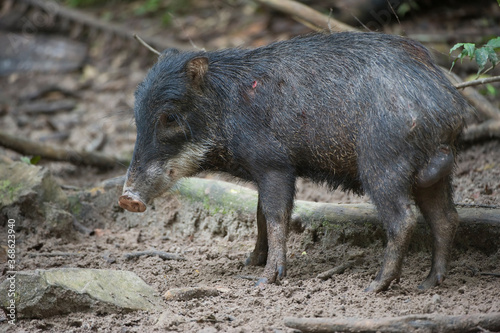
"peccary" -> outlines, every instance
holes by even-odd
[[[246,263],[266,266],[259,283],[274,282],[286,275],[286,242],[288,225],[294,200],[296,177],[305,177],[330,187],[368,194],[376,206],[387,232],[388,241],[381,270],[366,290],[379,291],[387,289],[391,282],[400,276],[402,263],[416,219],[410,205],[415,202],[433,231],[434,245],[431,271],[420,287],[427,288],[440,284],[444,279],[447,259],[459,218],[453,204],[451,180],[458,138],[472,109],[433,62],[429,53],[421,44],[406,38],[375,33],[309,34],[255,49],[228,49],[210,52],[200,51],[182,52],[172,49],[165,50],[137,89],[134,112],[137,129],[137,140],[119,205],[130,211],[143,212],[150,201],[170,188],[178,179],[209,170],[227,173],[255,183],[258,189],[257,225],[258,231],[256,246]]]

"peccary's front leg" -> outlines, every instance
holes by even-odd
[[[267,223],[264,215],[262,211],[262,207],[260,198],[259,196],[257,211],[257,239],[254,251],[250,255],[244,264],[249,265],[258,266],[265,265],[267,261],[268,251]]]
[[[289,221],[291,214],[295,192],[295,177],[293,173],[284,171],[271,170],[261,174],[257,182],[259,193],[259,205],[263,219],[266,221],[268,249],[267,260],[263,275],[259,280],[257,284],[273,283],[282,278],[286,275],[286,243]],[[263,241],[263,235],[258,241],[256,247],[263,247],[258,243]],[[260,224],[259,229],[264,227]]]

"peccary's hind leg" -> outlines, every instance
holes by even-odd
[[[257,239],[254,251],[250,255],[245,262],[246,265],[252,265],[256,266],[265,265],[267,260],[268,250],[267,226],[265,217],[262,211],[262,207],[260,197],[259,197],[257,209]]]
[[[416,219],[411,208],[410,199],[399,197],[397,202],[376,203],[379,214],[383,220],[387,235],[387,245],[385,251],[382,267],[374,280],[365,291],[370,291],[379,292],[387,289],[392,281],[400,278],[403,260],[407,250],[410,239],[416,224]]]
[[[444,281],[447,262],[450,253],[455,232],[459,222],[458,215],[453,203],[452,196],[451,176],[446,176],[433,185],[426,188],[416,188],[415,193],[416,203],[420,209],[425,219],[430,225],[433,236],[433,246],[432,267],[430,272],[426,279],[419,287],[419,289],[426,289],[440,284]]]
[[[382,267],[374,280],[365,291],[370,291],[379,292],[387,289],[392,281],[399,279],[401,271],[403,260],[406,253],[411,236],[416,225],[416,217],[412,210],[411,205],[413,202],[411,194],[412,185],[410,179],[406,176],[411,173],[411,162],[405,157],[400,157],[393,160],[386,160],[363,164],[369,167],[362,170],[362,176],[363,186],[370,196],[375,205],[386,230],[387,238],[387,245],[385,251]]]

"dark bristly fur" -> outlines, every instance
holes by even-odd
[[[401,37],[372,33],[310,34],[255,49],[230,49],[211,52],[191,52],[165,51],[137,90],[135,112],[138,136],[121,203],[127,209],[143,211],[146,203],[166,190],[178,179],[205,170],[222,171],[256,183],[259,191],[259,202],[257,215],[258,233],[256,248],[248,260],[249,264],[266,264],[262,282],[271,282],[285,274],[286,232],[295,194],[296,177],[306,177],[334,188],[368,193],[377,208],[388,232],[388,243],[382,270],[367,290],[382,291],[400,274],[402,260],[416,219],[409,205],[415,201],[434,231],[435,245],[432,270],[422,287],[427,288],[442,282],[449,249],[458,220],[453,206],[451,192],[450,160],[456,156],[456,141],[471,113],[470,107],[432,61],[428,51],[419,43]]]

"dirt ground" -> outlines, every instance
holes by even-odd
[[[449,314],[457,315],[500,312],[500,277],[481,273],[500,273],[500,250],[486,254],[473,249],[463,250],[454,249],[447,278],[442,286],[421,292],[416,287],[428,274],[432,255],[429,250],[410,251],[404,264],[401,282],[392,284],[388,291],[376,294],[363,292],[379,269],[384,248],[381,240],[362,247],[332,241],[331,235],[321,235],[312,241],[308,235],[291,233],[288,240],[288,275],[280,284],[256,288],[251,277],[259,276],[264,268],[243,266],[243,262],[253,249],[257,229],[253,220],[237,220],[239,232],[217,233],[208,227],[189,229],[195,223],[188,219],[189,214],[169,222],[158,216],[164,212],[171,216],[184,207],[171,196],[156,200],[156,212],[146,211],[139,219],[143,222],[133,226],[121,223],[126,213],[115,205],[109,208],[115,212],[105,219],[80,222],[100,230],[90,237],[79,234],[73,240],[50,237],[37,233],[23,236],[17,248],[19,270],[45,269],[59,267],[99,268],[133,271],[162,295],[171,288],[202,286],[226,288],[219,296],[182,301],[168,301],[164,311],[115,314],[78,313],[41,319],[20,320],[13,329],[0,317],[0,331],[31,332],[261,332],[294,332],[284,326],[283,317],[349,317],[374,318],[418,314]],[[130,157],[135,139],[135,128],[132,117],[134,89],[146,73],[147,67],[137,61],[126,67],[112,65],[92,58],[81,71],[69,73],[37,74],[14,74],[0,79],[0,130],[51,144],[83,149],[93,143],[104,132],[106,136],[101,151],[106,154]],[[464,146],[458,160],[454,179],[455,201],[460,204],[500,206],[500,141],[492,140]],[[124,174],[125,168],[104,172],[91,167],[78,167],[68,163],[43,161],[40,164],[49,168],[60,184],[66,185],[66,191],[92,188],[104,180]],[[61,87],[74,92],[77,105],[74,110],[47,115],[29,115],[23,112],[23,106],[31,96],[47,86]],[[207,45],[214,47],[231,46],[249,38],[246,45],[255,45],[305,32],[303,27],[279,16],[274,33],[268,36],[261,32],[266,26],[264,19],[255,19],[253,28],[261,34],[240,33],[237,37],[222,39],[223,31],[213,35]],[[298,199],[322,202],[352,203],[369,202],[369,198],[333,191],[300,179],[297,194]],[[187,261],[164,261],[156,256],[129,261],[124,259],[124,253],[152,249],[182,254]],[[326,281],[316,278],[317,274],[339,265],[354,256],[359,258],[354,266]],[[63,257],[28,257],[33,251],[78,253],[78,259]],[[38,99],[55,100],[69,97],[55,88],[55,92],[40,95]],[[19,154],[0,148],[0,154],[19,160]],[[205,222],[223,217],[202,215]],[[201,44],[206,36],[201,34],[196,42]],[[6,270],[1,263],[3,281]]]

